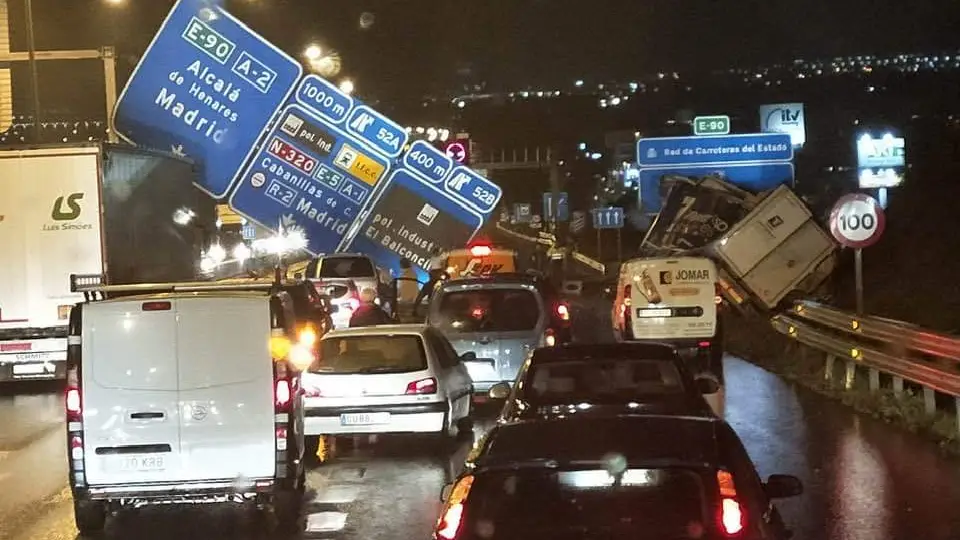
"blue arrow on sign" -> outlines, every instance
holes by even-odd
[[[595,229],[621,229],[624,225],[624,212],[623,208],[618,207],[594,208],[593,215],[593,223]]]
[[[567,221],[569,218],[569,200],[568,193],[564,192],[559,192],[555,202],[551,191],[543,193],[543,215],[545,220]]]
[[[485,216],[489,216],[495,209],[502,195],[502,191],[498,186],[474,171],[464,166],[457,166],[446,180],[445,185],[446,190],[454,195],[469,207],[474,209]]]
[[[359,216],[361,210],[381,186],[389,168],[389,161],[367,148],[357,139],[323,117],[300,105],[292,104],[287,106],[265,139],[265,143],[255,155],[230,200],[230,207],[269,230],[277,231],[281,224],[287,231],[299,226],[308,240],[307,250],[314,254],[334,252],[345,242],[346,235]]]
[[[359,105],[354,108],[347,122],[347,128],[349,132],[369,145],[385,156],[395,158],[401,154],[408,138],[406,130],[401,126],[380,113],[365,105]]]
[[[721,136],[649,138],[637,140],[637,161],[640,168],[653,167],[731,163],[779,162],[792,161],[794,149],[789,135],[781,133],[762,133],[758,134],[742,134]]]
[[[417,271],[419,280],[426,283],[428,265],[434,248],[448,249],[466,245],[484,224],[484,216],[462,203],[458,192],[444,189],[444,184],[439,185],[422,177],[417,171],[401,166],[391,174],[389,181],[371,205],[371,211],[367,212],[356,233],[348,242],[345,251],[365,253],[373,259],[377,265],[392,270],[399,276],[401,259],[410,260]]]
[[[198,187],[217,198],[224,197],[235,182],[245,162],[255,152],[255,146],[263,131],[290,94],[302,72],[301,64],[257,34],[216,4],[202,0],[178,0],[148,47],[119,97],[114,114],[114,130],[129,142],[172,152],[192,159],[201,167]]]

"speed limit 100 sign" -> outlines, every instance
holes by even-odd
[[[858,193],[844,196],[839,199],[833,208],[830,218],[830,226],[832,235],[842,245],[853,248],[866,248],[878,241],[885,227],[885,218],[882,207],[873,197],[865,194]]]

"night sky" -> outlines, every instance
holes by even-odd
[[[657,70],[690,71],[844,54],[933,51],[960,48],[960,3],[956,0],[765,0],[588,0],[227,0],[230,11],[292,54],[299,54],[310,41],[339,50],[343,60],[343,74],[356,80],[359,94],[389,100],[414,99],[429,92],[444,95],[458,88],[467,67],[476,79],[489,81],[493,88],[521,88],[540,85],[568,87],[577,77],[592,81],[621,79]],[[126,6],[105,6],[105,0],[34,0],[37,48],[85,48],[115,41],[126,60],[122,73],[128,73],[172,4],[171,0],[126,0]],[[99,68],[94,62],[82,68],[48,65],[41,72],[44,101],[58,107],[100,107]],[[14,50],[24,50],[21,0],[10,0]],[[369,30],[360,30],[359,20],[362,12],[373,12],[376,21]],[[17,84],[18,97],[28,89]]]

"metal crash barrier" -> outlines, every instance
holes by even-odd
[[[824,353],[826,357],[825,378],[830,382],[834,377],[835,363],[839,360],[845,363],[843,385],[847,390],[853,387],[858,365],[869,371],[869,388],[874,391],[880,389],[880,373],[892,376],[894,393],[902,394],[904,380],[922,387],[925,409],[928,414],[936,413],[936,393],[944,394],[954,399],[957,422],[956,428],[960,433],[960,337],[934,332],[910,323],[871,316],[860,316],[828,306],[809,301],[797,301],[790,312],[772,317],[771,322],[774,329],[808,348]]]

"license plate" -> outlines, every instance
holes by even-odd
[[[161,471],[165,469],[165,465],[164,456],[160,455],[132,456],[115,457],[113,468],[121,472],[136,472]]]
[[[390,413],[386,412],[378,412],[376,413],[349,413],[341,415],[341,425],[347,426],[358,425],[369,425],[386,424],[390,422]]]
[[[41,363],[32,363],[30,364],[14,364],[12,370],[14,375],[36,375],[46,373],[45,365]]]

